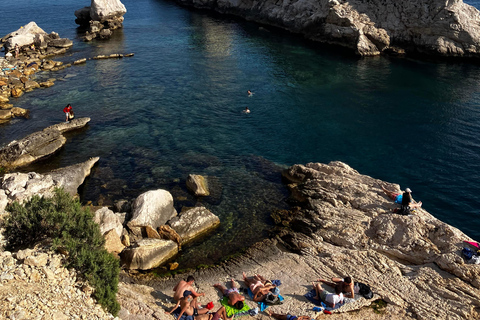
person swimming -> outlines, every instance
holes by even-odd
[[[253,94],[254,93],[250,90],[247,90],[247,93],[250,98]]]
[[[250,110],[247,106],[243,111],[243,112],[248,114],[249,112],[250,114]]]

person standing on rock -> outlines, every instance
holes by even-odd
[[[236,288],[234,279],[231,279],[231,289],[228,289],[224,286],[218,283],[213,285],[215,286],[214,287],[221,291],[222,294],[228,297],[228,304],[234,307],[238,310],[239,310],[243,309],[245,297],[239,293],[239,292],[238,288]]]
[[[68,121],[72,118],[74,118],[70,116],[73,115],[73,109],[71,105],[72,104],[68,104],[63,110],[64,114],[65,112],[66,118],[66,122],[70,122]]]
[[[196,298],[200,296],[204,296],[206,294],[204,293],[198,293],[193,289],[193,285],[195,281],[194,277],[192,276],[188,276],[186,282],[185,280],[181,280],[173,289],[174,293],[174,298],[177,302],[178,301],[187,295],[192,295],[193,298]]]

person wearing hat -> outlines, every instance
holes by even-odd
[[[410,188],[406,188],[404,193],[403,194],[401,202],[401,210],[405,207],[409,207],[410,209],[414,209],[419,208],[422,206],[422,202],[420,200],[418,203],[414,200],[413,199],[411,195],[412,192]]]

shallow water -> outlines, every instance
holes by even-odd
[[[147,190],[163,187],[173,193],[178,208],[194,205],[196,201],[185,189],[184,181],[188,174],[193,173],[217,177],[215,198],[201,200],[209,209],[220,217],[222,225],[214,234],[186,248],[180,260],[181,268],[201,263],[209,264],[268,235],[271,210],[285,207],[284,198],[288,195],[275,165],[288,166],[296,163],[344,161],[361,173],[412,188],[415,199],[423,201],[425,209],[444,221],[457,227],[472,237],[480,239],[480,223],[477,196],[480,192],[479,174],[480,120],[480,68],[477,64],[432,61],[385,57],[361,58],[339,49],[307,42],[289,34],[236,19],[189,10],[163,0],[124,0],[127,11],[123,30],[117,30],[112,40],[87,43],[78,41],[73,12],[88,3],[80,4],[76,1],[19,0],[4,5],[0,29],[2,36],[33,20],[47,32],[54,31],[75,41],[72,50],[58,59],[66,62],[102,54],[135,52],[135,57],[115,60],[95,60],[54,73],[39,74],[38,77],[59,79],[53,87],[34,91],[14,100],[15,106],[31,109],[31,119],[16,119],[0,128],[0,142],[4,144],[62,120],[64,106],[71,102],[78,117],[88,116],[93,119],[86,129],[68,135],[69,141],[60,153],[28,169],[45,170],[84,161],[91,156],[100,156],[100,162],[81,190],[82,200],[108,205],[115,199],[130,199]],[[246,106],[252,111],[249,115],[241,112]],[[251,98],[245,92],[250,89],[255,93]]]

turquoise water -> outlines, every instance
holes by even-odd
[[[82,200],[106,205],[117,199],[130,199],[147,190],[164,187],[173,193],[178,207],[195,205],[196,200],[186,192],[184,181],[189,172],[217,177],[216,197],[200,201],[220,217],[223,224],[213,235],[185,249],[186,253],[194,252],[195,259],[180,258],[182,267],[194,263],[209,263],[267,236],[271,221],[268,216],[273,209],[285,207],[286,191],[280,179],[279,168],[297,163],[343,161],[362,173],[411,188],[416,199],[423,201],[425,209],[444,221],[457,227],[472,237],[480,239],[479,203],[476,197],[480,192],[479,172],[480,128],[480,68],[478,64],[387,57],[361,58],[343,50],[307,42],[289,34],[236,19],[185,9],[169,1],[155,0],[122,1],[128,7],[123,30],[118,30],[110,41],[79,42],[73,12],[88,3],[80,4],[76,1],[19,0],[4,5],[0,29],[2,36],[33,20],[47,32],[54,31],[75,41],[72,51],[57,59],[67,62],[100,54],[135,52],[135,57],[116,60],[98,60],[39,77],[59,79],[53,87],[34,91],[14,100],[15,106],[31,109],[31,119],[17,119],[0,127],[0,142],[5,143],[63,120],[62,108],[68,103],[72,104],[78,117],[87,116],[93,119],[85,130],[68,135],[69,141],[60,153],[28,169],[45,170],[84,161],[90,156],[100,156],[100,161],[81,191]],[[249,115],[241,112],[246,106],[252,111]],[[250,89],[255,93],[251,98],[245,92]]]

